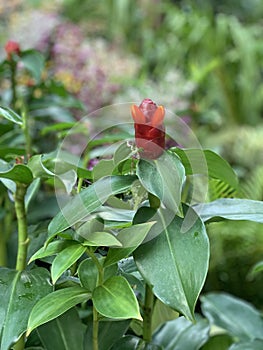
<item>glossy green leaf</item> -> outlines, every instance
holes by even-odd
[[[92,172],[93,174],[93,180],[96,181],[101,178],[105,176],[112,175],[114,167],[115,167],[114,163],[112,159],[102,159],[99,163],[95,165]]]
[[[263,348],[263,340],[258,340],[260,339],[256,340],[255,340],[248,342],[234,344],[228,349],[231,350],[262,350]]]
[[[174,320],[168,322],[162,327],[156,331],[153,337],[153,342],[161,346],[166,350],[188,350],[199,349],[206,342],[209,337],[209,332],[210,328],[207,320],[200,320],[195,324],[194,324],[187,320],[183,316]]]
[[[237,188],[238,184],[238,180],[237,176],[227,161],[222,158],[217,154],[210,150],[192,149],[181,149],[177,148],[173,150],[180,158],[185,168],[187,175],[200,174],[211,177],[212,178],[219,179],[228,184],[233,188]]]
[[[208,340],[202,348],[202,350],[229,350],[230,347],[233,342],[233,338],[228,334],[224,333],[222,334],[218,334],[211,336],[211,334]]]
[[[163,303],[158,299],[155,300],[152,318],[152,330],[154,331],[159,327],[168,321],[174,320],[175,319],[179,317],[179,313],[178,313]]]
[[[116,166],[123,161],[129,158],[135,153],[138,152],[131,149],[133,148],[127,144],[127,141],[126,141],[122,143],[121,143],[119,147],[116,150],[114,154],[113,161],[114,161],[114,165]]]
[[[131,319],[129,318],[141,319],[138,303],[134,293],[127,281],[123,277],[119,276],[113,276],[105,281],[102,285],[98,286],[93,292],[92,299],[95,307],[100,314],[106,317],[116,319]]]
[[[20,58],[20,59],[23,63],[24,67],[29,70],[36,81],[38,83],[40,80],[42,72],[44,68],[45,59],[43,55],[43,54],[36,50],[28,50],[23,52]]]
[[[246,220],[258,222],[263,223],[263,201],[258,201],[246,199],[234,199],[227,198],[223,199],[219,199],[209,203],[205,203],[194,206],[195,211],[199,214],[203,221],[213,220],[218,220],[218,218],[222,218],[232,220]]]
[[[83,260],[80,264],[78,270],[78,275],[80,280],[83,287],[90,291],[92,291],[96,288],[98,280],[98,269],[97,267],[91,258],[90,258]],[[117,264],[115,265],[111,265],[110,267],[106,267],[104,270],[104,280],[105,280],[117,274],[117,270],[118,268]],[[105,259],[104,257],[100,259],[99,260],[102,266]]]
[[[164,152],[162,156],[157,159],[153,161],[141,159],[138,164],[137,169],[137,174],[140,181],[147,191],[153,194],[159,198],[165,206],[167,208],[171,210],[175,213],[178,212],[178,207],[180,203],[181,199],[181,194],[183,183],[185,179],[185,175],[184,168],[179,158],[175,154],[168,152]]]
[[[86,230],[85,229],[85,225],[84,223],[77,231],[78,234],[82,236],[84,235],[85,237],[85,241],[83,244],[86,246],[107,246],[105,247],[117,246],[121,247],[122,245],[120,241],[112,234],[108,232],[91,232],[87,234]]]
[[[49,256],[54,255],[58,253],[67,247],[73,245],[71,244],[75,244],[71,241],[63,240],[56,240],[58,241],[51,242],[49,245],[42,247],[36,252],[33,255],[30,259],[28,263],[29,264],[33,261],[37,259],[40,259]]]
[[[77,195],[54,217],[49,226],[49,234],[51,235],[55,233],[60,232],[73,225],[85,217],[89,214],[97,209],[106,201],[109,196],[124,192],[128,190],[133,182],[137,178],[134,176],[108,176],[99,180],[92,185],[82,191]]]
[[[128,328],[130,323],[130,320],[114,321],[112,320],[108,321],[102,320],[104,321],[99,322],[99,334],[98,336],[99,350],[110,350],[113,344],[124,335]],[[88,329],[86,334],[85,341],[86,346],[85,350],[89,350],[90,346],[91,343],[92,345],[92,323],[88,324]],[[119,350],[121,349],[120,347]]]
[[[83,324],[75,307],[55,319],[49,322],[48,322],[37,328],[37,332],[41,341],[45,348],[45,350],[84,350],[84,338],[85,332],[87,327]]]
[[[11,109],[7,107],[0,106],[0,117],[2,117],[12,122],[13,123],[17,124],[22,125],[23,123],[22,117],[17,114]]]
[[[31,202],[36,196],[40,187],[40,179],[38,178],[34,180],[33,180],[31,184],[29,186],[26,193],[25,199],[25,203],[26,211]]]
[[[51,268],[51,275],[53,284],[55,284],[59,277],[71,266],[85,253],[86,249],[86,247],[80,244],[76,243],[67,247],[58,253],[54,260],[53,261]]]
[[[49,281],[49,275],[48,271],[42,268],[36,268],[29,271],[17,272],[17,271],[5,268],[0,268],[0,295],[1,299],[0,310],[0,346],[1,350],[8,350],[12,344],[14,344],[27,329],[27,323],[30,312],[33,307],[39,300],[52,291],[52,287]]]
[[[148,242],[140,246],[134,253],[135,261],[140,272],[149,285],[153,285],[153,292],[161,301],[175,310],[181,313],[190,320],[194,320],[194,308],[200,292],[204,284],[208,269],[209,255],[209,243],[204,224],[191,208],[189,208],[185,220],[176,216],[172,221],[165,219],[165,212],[161,213],[159,223],[162,227],[161,233]],[[158,227],[159,226],[154,224],[153,231]]]
[[[78,268],[78,275],[82,286],[86,289],[91,292],[96,288],[98,279],[98,269],[94,262],[91,258],[90,258],[83,260],[80,264]]]
[[[58,290],[54,292],[47,295],[36,303],[36,304],[33,308],[29,317],[28,324],[27,335],[29,335],[34,329],[43,324],[54,319],[70,309],[74,306],[90,299],[91,295],[87,290],[79,286],[75,286]]]
[[[202,306],[201,306],[203,314],[209,319],[210,323],[222,328],[229,332],[232,335],[236,337],[241,341],[246,341],[256,339],[256,338],[263,339],[263,320],[259,311],[256,310],[253,306],[246,302],[225,293],[210,293],[201,297]]]
[[[124,337],[123,337],[118,341],[114,344],[110,350],[158,350],[167,350],[162,347],[158,345],[151,343],[147,343],[143,340],[142,339],[137,337],[137,336],[128,335]]]
[[[16,164],[11,168],[7,170],[2,171],[1,167],[0,170],[0,178],[6,178],[11,180],[17,182],[23,183],[28,185],[29,184],[33,181],[33,176],[31,171],[28,166],[21,164]]]
[[[132,227],[125,228],[118,233],[117,237],[119,241],[123,244],[121,249],[115,248],[110,248],[107,255],[104,266],[107,266],[117,262],[126,257],[130,255],[143,241],[147,235],[152,226],[153,226],[154,222],[150,222],[146,223],[130,226]]]

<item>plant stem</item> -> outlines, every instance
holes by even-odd
[[[15,63],[12,59],[10,62],[11,76],[11,84],[12,96],[12,100],[11,104],[14,109],[15,107],[17,97],[16,92],[16,67],[17,69],[16,61]]]
[[[27,222],[25,206],[25,196],[27,188],[27,186],[26,185],[21,183],[17,183],[16,185],[15,200],[15,210],[17,219],[18,231],[18,247],[16,265],[16,270],[18,271],[22,271],[24,270],[26,266],[27,252],[28,241],[27,228]]]
[[[23,123],[22,128],[24,133],[25,141],[25,145],[26,155],[29,157],[32,153],[32,144],[31,139],[29,122],[28,115],[28,111],[26,105],[24,101],[22,101],[22,113]]]
[[[154,299],[154,295],[151,288],[148,284],[146,284],[145,293],[145,301],[143,309],[143,339],[147,342],[151,342],[152,338],[152,318]]]
[[[93,350],[99,350],[98,341],[99,326],[98,313],[95,307],[93,305],[93,337],[92,335]]]
[[[93,304],[93,334],[92,336],[93,350],[99,350],[98,340],[99,334],[99,314]],[[87,249],[87,253],[91,258],[95,264],[98,270],[98,277],[97,286],[102,284],[104,279],[104,271],[103,267],[100,263],[94,252],[91,247],[91,249]]]

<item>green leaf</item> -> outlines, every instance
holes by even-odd
[[[254,277],[256,277],[254,276],[258,274],[258,273],[263,271],[263,260],[261,261],[260,261],[253,266],[249,273],[249,276],[253,278]]]
[[[164,326],[159,329],[155,333],[153,337],[153,342],[158,345],[163,346],[163,349],[168,350],[188,350],[199,349],[206,342],[209,337],[209,332],[210,328],[207,320],[200,320],[195,324],[194,324],[182,317],[177,318],[177,319],[167,322]]]
[[[22,117],[17,114],[11,109],[7,107],[0,106],[0,117],[2,117],[12,122],[13,123],[21,125],[23,124],[23,120]]]
[[[20,337],[27,330],[27,323],[30,312],[34,305],[43,297],[52,291],[52,287],[49,281],[49,275],[48,271],[42,268],[36,268],[29,271],[17,272],[17,271],[5,268],[0,268],[0,295],[1,299],[0,314],[0,346],[1,350],[8,350]]]
[[[34,180],[33,181],[29,186],[26,193],[25,200],[25,205],[27,211],[31,202],[36,196],[40,187],[40,180],[39,178]]]
[[[223,199],[219,199],[209,203],[203,203],[195,206],[194,210],[199,214],[203,221],[213,220],[218,220],[218,217],[231,220],[247,220],[256,222],[263,223],[263,201],[258,201],[246,199],[235,199],[225,198]]]
[[[71,266],[85,253],[86,249],[86,247],[81,244],[77,243],[75,243],[67,247],[60,252],[58,253],[53,262],[51,268],[51,275],[53,284],[55,284],[59,277]]]
[[[57,317],[61,315],[68,310],[74,306],[90,299],[91,295],[87,290],[79,286],[75,286],[58,290],[54,292],[47,295],[39,301],[33,308],[30,314],[28,322],[27,336],[36,328],[45,323],[52,320]]]
[[[192,149],[181,149],[177,148],[173,150],[180,158],[184,166],[187,175],[200,174],[207,176],[207,175],[212,178],[219,179],[228,184],[233,188],[237,188],[238,184],[238,180],[237,176],[229,164],[225,160],[215,153],[210,150]]]
[[[68,311],[55,319],[37,328],[37,332],[41,341],[45,348],[45,350],[84,350],[84,335],[86,330],[86,326],[82,323],[78,315],[76,308],[73,308]]]
[[[201,297],[202,306],[201,306],[203,314],[209,319],[210,323],[227,330],[232,336],[237,337],[241,341],[246,341],[256,339],[256,338],[263,339],[263,321],[261,315],[253,306],[246,302],[225,293],[210,293]]]
[[[97,209],[106,201],[109,196],[124,192],[128,190],[136,177],[132,176],[108,176],[99,180],[92,185],[82,191],[77,195],[54,217],[49,226],[49,234],[52,235],[55,233],[60,232],[73,225],[85,217],[89,214]]]
[[[38,84],[41,78],[41,75],[44,68],[45,59],[43,55],[39,51],[33,50],[28,50],[23,52],[20,59],[23,63],[25,67],[25,68],[29,70],[36,81]]]
[[[147,343],[143,340],[142,339],[135,336],[128,335],[124,337],[123,337],[113,345],[110,349],[111,350],[159,350],[167,350],[158,345],[150,343]]]
[[[111,320],[110,321],[106,321],[102,320],[104,321],[99,322],[99,331],[98,340],[99,350],[110,350],[112,345],[119,339],[124,335],[128,328],[130,323],[130,320],[115,321]],[[88,327],[85,339],[85,344],[92,344],[92,324],[88,325]],[[88,347],[85,349],[88,350]],[[119,350],[121,349],[120,347]]]
[[[153,239],[139,247],[134,253],[135,262],[140,272],[148,284],[153,286],[153,292],[161,301],[175,310],[181,313],[190,320],[194,320],[194,310],[197,299],[205,281],[208,269],[209,255],[209,243],[204,224],[190,207],[184,219],[175,216],[172,221],[168,218],[168,223],[163,211],[160,214],[159,224],[163,228],[157,236],[153,235]],[[159,225],[154,225],[153,230],[157,229]]]
[[[156,160],[153,161],[141,159],[138,164],[137,169],[137,174],[140,181],[147,191],[153,194],[159,198],[166,207],[176,213],[181,200],[181,193],[183,184],[185,177],[184,168],[179,158],[175,154],[168,152],[164,152],[163,155]]]
[[[201,349],[204,350],[229,350],[230,345],[233,343],[233,339],[227,334],[219,334],[212,336],[210,334],[210,337],[208,341],[206,343]]]
[[[104,160],[106,159],[102,159],[99,163],[95,165],[92,172],[93,174],[93,180],[96,181],[101,178],[105,176],[112,175],[115,166],[112,159],[108,160],[110,159]]]
[[[20,164],[17,164],[8,170],[2,171],[1,166],[0,171],[0,178],[6,178],[11,180],[17,182],[23,183],[28,185],[29,184],[33,181],[33,176],[31,171],[28,166]]]
[[[228,349],[231,350],[262,350],[263,348],[263,340],[254,340],[250,342],[238,343],[239,344],[234,344]]]
[[[169,321],[173,320],[179,317],[179,313],[178,313],[163,303],[158,299],[155,300],[152,318],[152,330],[154,331],[166,322]]]
[[[100,314],[106,317],[116,319],[128,319],[133,318],[141,320],[140,312],[138,303],[134,293],[127,281],[123,277],[119,276],[113,276],[105,281],[102,285],[98,286],[93,292],[92,299],[95,307]]]
[[[49,245],[42,247],[35,253],[33,255],[30,259],[28,263],[29,264],[33,261],[37,259],[40,259],[49,256],[54,255],[58,253],[67,247],[72,245],[72,241],[62,240],[56,240],[58,241],[51,242]]]
[[[122,246],[121,242],[112,234],[108,232],[102,231],[94,232],[90,232],[90,222],[86,222],[75,231],[81,236],[85,238],[85,243],[84,241],[83,245],[88,246],[104,246],[108,247],[113,246]]]
[[[110,248],[105,261],[104,266],[108,266],[115,263],[128,256],[140,245],[147,235],[152,226],[153,226],[154,222],[145,223],[131,226],[132,227],[125,228],[118,233],[117,237],[119,241],[123,244],[121,249],[117,248]]]
[[[113,161],[115,166],[116,166],[122,162],[123,161],[129,158],[138,151],[131,150],[133,149],[129,146],[128,145],[126,140],[125,142],[121,143],[119,147],[118,147],[114,153]]]

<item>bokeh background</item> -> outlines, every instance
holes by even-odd
[[[84,113],[90,113],[102,107],[117,103],[138,102],[144,98],[149,97],[183,119],[194,132],[203,148],[209,148],[219,153],[233,166],[240,180],[240,191],[234,191],[217,181],[211,182],[209,190],[210,200],[222,197],[238,197],[263,200],[263,2],[259,0],[225,0],[221,1],[211,0],[182,1],[163,0],[110,0],[106,1],[88,0],[0,0],[0,58],[5,57],[4,46],[9,39],[17,41],[23,50],[34,48],[40,50],[46,57],[45,72],[82,102],[82,111],[73,111],[73,117],[54,110],[50,122],[78,120]],[[211,255],[210,268],[205,290],[224,290],[249,301],[263,310],[262,273],[255,276],[250,275],[251,268],[263,256],[263,225],[246,222],[209,223],[208,228],[211,244]],[[1,100],[4,100],[5,88],[4,82],[0,85]],[[21,83],[29,77],[21,76]]]

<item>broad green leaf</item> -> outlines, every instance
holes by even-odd
[[[98,280],[98,269],[97,267],[91,258],[90,258],[83,260],[80,264],[78,270],[78,275],[80,280],[83,287],[90,291],[92,291],[96,288]],[[110,267],[106,267],[104,270],[104,280],[105,280],[115,275],[116,275],[118,267],[117,264],[115,265],[111,265]],[[99,259],[101,265],[103,265],[103,261],[105,260],[104,256],[103,258]]]
[[[140,312],[138,303],[134,293],[127,281],[123,277],[119,276],[113,276],[104,282],[103,285],[98,286],[93,292],[92,299],[95,307],[100,314],[106,317],[114,319],[128,319],[133,318],[141,320]]]
[[[229,164],[225,160],[215,153],[210,150],[192,149],[181,149],[177,148],[173,150],[180,158],[184,166],[187,175],[200,174],[208,176],[212,178],[219,179],[228,184],[233,188],[237,188],[238,184],[237,176]]]
[[[0,308],[0,346],[1,350],[8,350],[20,337],[27,330],[27,323],[30,312],[33,307],[39,300],[52,291],[52,287],[49,281],[49,275],[48,271],[42,268],[36,268],[29,271],[17,272],[17,271],[5,268],[0,268],[0,295],[1,299]]]
[[[105,176],[112,175],[113,171],[115,166],[113,160],[109,159],[105,160],[106,159],[102,159],[99,163],[95,165],[92,172],[93,174],[93,180],[96,181],[101,178]]]
[[[165,212],[160,213],[159,225],[163,228],[157,236],[153,235],[154,238],[136,249],[134,253],[134,258],[137,266],[140,272],[148,284],[153,286],[153,292],[163,303],[178,311],[190,320],[194,320],[194,310],[197,299],[205,281],[208,269],[209,255],[209,243],[204,224],[192,209],[189,207],[185,220],[176,216],[171,220],[166,221]],[[153,225],[153,231],[158,229],[158,225]],[[152,236],[150,231],[149,236]]]
[[[51,275],[53,284],[55,284],[59,277],[85,253],[86,249],[86,247],[80,244],[76,243],[74,244],[69,246],[59,252],[53,261],[51,268]]]
[[[68,311],[60,316],[49,322],[48,322],[37,328],[37,332],[41,341],[45,348],[45,350],[84,350],[84,338],[85,332],[87,327],[84,325],[79,317],[76,309],[74,307]]]
[[[209,339],[201,349],[204,350],[229,350],[230,345],[233,343],[233,340],[231,336],[227,334],[222,333],[224,334],[219,334],[212,336],[210,335]]]
[[[119,340],[112,346],[110,350],[158,350],[167,350],[162,347],[158,345],[151,343],[147,343],[143,340],[136,336],[128,335],[124,337],[123,337]]]
[[[25,68],[29,70],[36,81],[37,84],[40,81],[41,75],[44,67],[45,59],[43,55],[39,51],[33,50],[28,50],[23,52],[20,58],[20,59],[23,63]]]
[[[229,332],[233,336],[237,337],[241,341],[246,341],[256,339],[256,338],[263,339],[263,320],[259,311],[256,310],[253,306],[246,302],[225,293],[211,293],[201,297],[201,306],[203,314],[209,319],[210,323],[222,328]]]
[[[40,259],[49,256],[54,255],[58,253],[67,247],[73,245],[71,244],[75,244],[71,241],[63,240],[58,240],[53,242],[52,242],[48,245],[40,248],[30,259],[28,263],[29,264],[33,261],[37,259]]]
[[[107,321],[102,320],[99,324],[99,333],[98,338],[99,350],[110,350],[113,344],[124,335],[128,328],[130,323],[130,320],[114,321],[113,320]],[[85,344],[87,344],[85,350],[89,350],[89,344],[92,344],[92,326],[91,321],[88,325],[88,327],[87,332],[85,338]],[[119,350],[121,349],[120,347]]]
[[[258,340],[260,339],[256,340],[255,340],[248,342],[234,344],[228,349],[231,350],[262,350],[263,348],[263,340]]]
[[[178,313],[163,303],[158,299],[155,300],[152,318],[152,330],[154,331],[163,324],[168,321],[174,320],[175,319],[179,317],[179,313]]]
[[[210,328],[207,320],[201,320],[194,324],[187,320],[183,316],[174,320],[168,322],[162,327],[156,331],[153,337],[153,343],[162,346],[166,350],[188,350],[199,349],[206,342],[209,337],[209,330]]]
[[[125,228],[118,233],[117,238],[121,243],[121,249],[117,248],[110,248],[107,255],[104,266],[108,266],[119,261],[124,258],[130,255],[143,241],[147,235],[152,226],[153,226],[154,222],[150,222],[146,223],[130,226],[132,227]]]
[[[17,182],[23,183],[28,185],[29,184],[33,181],[33,175],[31,171],[28,166],[21,164],[16,164],[11,168],[7,170],[2,171],[0,167],[0,178],[6,178],[11,180]]]
[[[27,336],[36,328],[45,323],[54,319],[70,309],[74,306],[90,299],[91,295],[87,290],[79,286],[70,287],[61,289],[47,295],[36,303],[31,312],[28,321]]]
[[[54,217],[49,226],[49,234],[51,235],[55,233],[60,232],[73,225],[84,218],[89,214],[97,209],[106,201],[109,196],[124,192],[128,190],[133,182],[137,178],[134,176],[107,176],[99,180],[92,185],[82,191],[77,195]]]
[[[24,148],[12,147],[7,147],[3,145],[1,145],[0,154],[0,158],[8,160],[10,159],[14,159],[18,156],[22,156],[25,155],[25,150]]]
[[[0,117],[2,117],[12,122],[13,123],[17,124],[22,125],[23,123],[22,117],[17,114],[11,109],[7,107],[0,106]]]
[[[87,221],[81,226],[76,230],[77,234],[82,235],[80,236],[86,239],[91,233],[96,232],[102,232],[104,229],[104,225],[101,221],[96,218],[92,218]],[[82,227],[83,225],[83,229]]]
[[[81,226],[76,231],[79,235],[85,238],[85,242],[83,244],[86,246],[105,246],[109,247],[114,246],[122,246],[121,242],[112,234],[108,232],[103,231],[101,232],[88,232],[86,229],[86,225],[89,231],[90,225],[88,221],[87,223],[85,223]]]
[[[25,200],[25,205],[27,211],[28,207],[33,199],[37,194],[40,187],[40,179],[38,178],[34,180],[33,181],[29,186],[26,193]]]
[[[129,147],[126,140],[125,142],[121,143],[119,147],[116,150],[114,154],[113,161],[114,161],[114,165],[116,166],[123,161],[129,158],[135,153],[138,152],[133,150],[132,149],[130,145]]]
[[[246,199],[235,199],[226,198],[222,199],[219,199],[209,203],[205,203],[194,206],[195,211],[199,214],[203,221],[213,220],[218,220],[218,218],[222,218],[232,220],[247,220],[256,222],[263,223],[263,201],[259,201]]]
[[[184,168],[179,158],[174,153],[168,152],[164,152],[162,156],[157,159],[153,161],[141,159],[138,164],[137,169],[137,174],[140,181],[147,191],[153,194],[159,198],[165,206],[167,208],[171,210],[175,213],[178,212],[178,207],[180,203],[181,199],[181,193],[183,184],[185,177]]]

